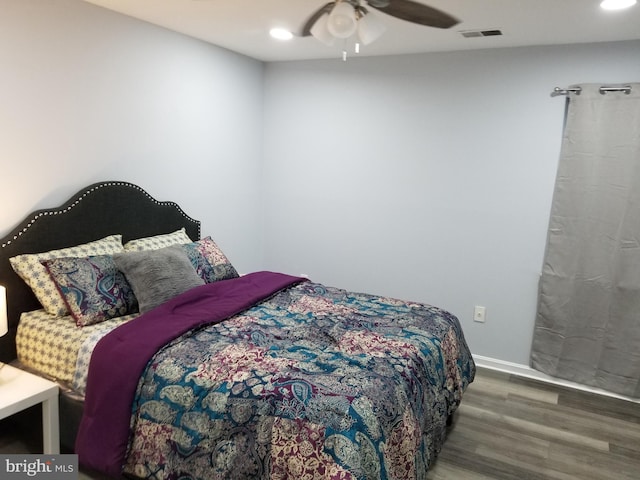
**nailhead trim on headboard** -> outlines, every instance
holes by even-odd
[[[82,201],[86,197],[96,190],[106,187],[113,186],[122,186],[132,188],[144,194],[149,200],[158,205],[162,205],[173,206],[183,217],[189,221],[195,221],[191,217],[186,214],[175,202],[167,201],[160,202],[147,193],[145,190],[138,186],[127,182],[111,182],[105,182],[95,185],[83,193],[65,209],[56,211],[46,211],[38,213],[27,225],[10,240],[5,243],[2,243],[1,247],[4,248],[20,237],[25,232],[40,218],[44,216],[59,215],[67,213]],[[198,237],[201,238],[200,224],[197,225]]]

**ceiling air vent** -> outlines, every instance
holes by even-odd
[[[490,29],[488,30],[468,30],[460,32],[463,37],[468,38],[482,37],[497,36],[501,36],[502,34],[501,30],[497,29]]]

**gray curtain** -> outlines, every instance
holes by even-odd
[[[613,92],[602,94],[599,85],[581,85],[580,95],[570,93],[567,101],[566,121],[551,212],[545,257],[539,287],[539,297],[531,357],[531,367],[550,375],[633,397],[640,397],[640,83],[631,84],[631,93]]]

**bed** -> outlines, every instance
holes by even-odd
[[[0,285],[6,286],[10,332],[0,339],[0,359],[60,382],[61,444],[78,454],[81,465],[114,478],[289,479],[422,479],[442,448],[450,422],[476,370],[458,320],[452,314],[434,306],[340,289],[278,272],[254,272],[240,276],[210,235],[201,239],[200,223],[185,214],[176,203],[156,201],[140,187],[127,182],[107,181],[84,188],[61,207],[34,212],[0,242]]]

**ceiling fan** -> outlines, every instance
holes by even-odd
[[[458,24],[459,20],[450,15],[435,8],[410,0],[335,0],[326,4],[311,15],[304,25],[301,36],[313,36],[325,44],[332,45],[335,40],[348,38],[357,32],[360,42],[366,45],[378,38],[384,31],[386,27],[382,21],[370,13],[364,4],[372,8],[391,16],[414,23],[431,27],[446,29]]]

